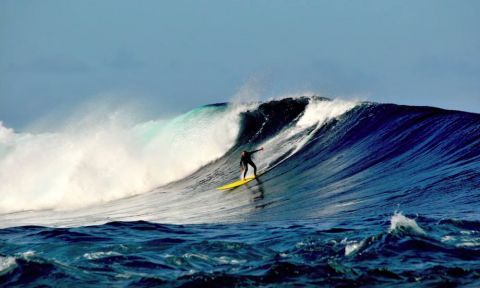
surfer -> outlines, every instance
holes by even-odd
[[[264,149],[262,146],[260,149],[252,151],[242,151],[241,156],[240,164],[241,168],[241,172],[243,172],[243,180],[245,179],[248,169],[248,164],[249,164],[253,167],[254,171],[254,176],[257,177],[256,170],[257,172],[257,170],[256,166],[252,160],[251,155],[259,151],[265,150]]]

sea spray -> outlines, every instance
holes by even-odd
[[[225,105],[224,107],[204,106],[168,121],[152,121],[142,124],[126,125],[118,114],[94,122],[89,114],[85,125],[67,125],[65,129],[55,132],[34,134],[26,133],[16,133],[11,129],[0,126],[0,185],[0,212],[4,213],[25,210],[53,209],[58,210],[72,209],[106,202],[150,191],[154,188],[172,181],[180,179],[211,161],[223,155],[233,144],[238,134],[240,113],[253,105]]]

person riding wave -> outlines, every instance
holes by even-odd
[[[254,171],[254,176],[257,177],[256,170],[257,172],[257,170],[256,166],[252,160],[251,156],[255,153],[261,151],[265,149],[262,146],[260,149],[252,151],[242,151],[241,156],[240,164],[241,168],[241,172],[243,172],[243,176],[242,180],[244,180],[246,176],[248,169],[248,165],[250,165],[253,167]]]

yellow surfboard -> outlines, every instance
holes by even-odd
[[[217,188],[219,190],[227,190],[235,188],[245,184],[255,179],[254,175],[249,177],[247,177],[243,180],[239,180],[225,185]]]

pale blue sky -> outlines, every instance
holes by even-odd
[[[72,110],[81,103],[105,94],[119,103],[135,100],[144,103],[152,113],[179,112],[204,104],[227,101],[250,79],[254,79],[264,98],[302,90],[318,91],[326,96],[363,97],[373,101],[432,106],[480,112],[480,1],[270,1],[124,1],[114,0],[92,1],[17,1],[1,0],[0,5],[0,121],[11,127],[21,127],[42,116]]]

